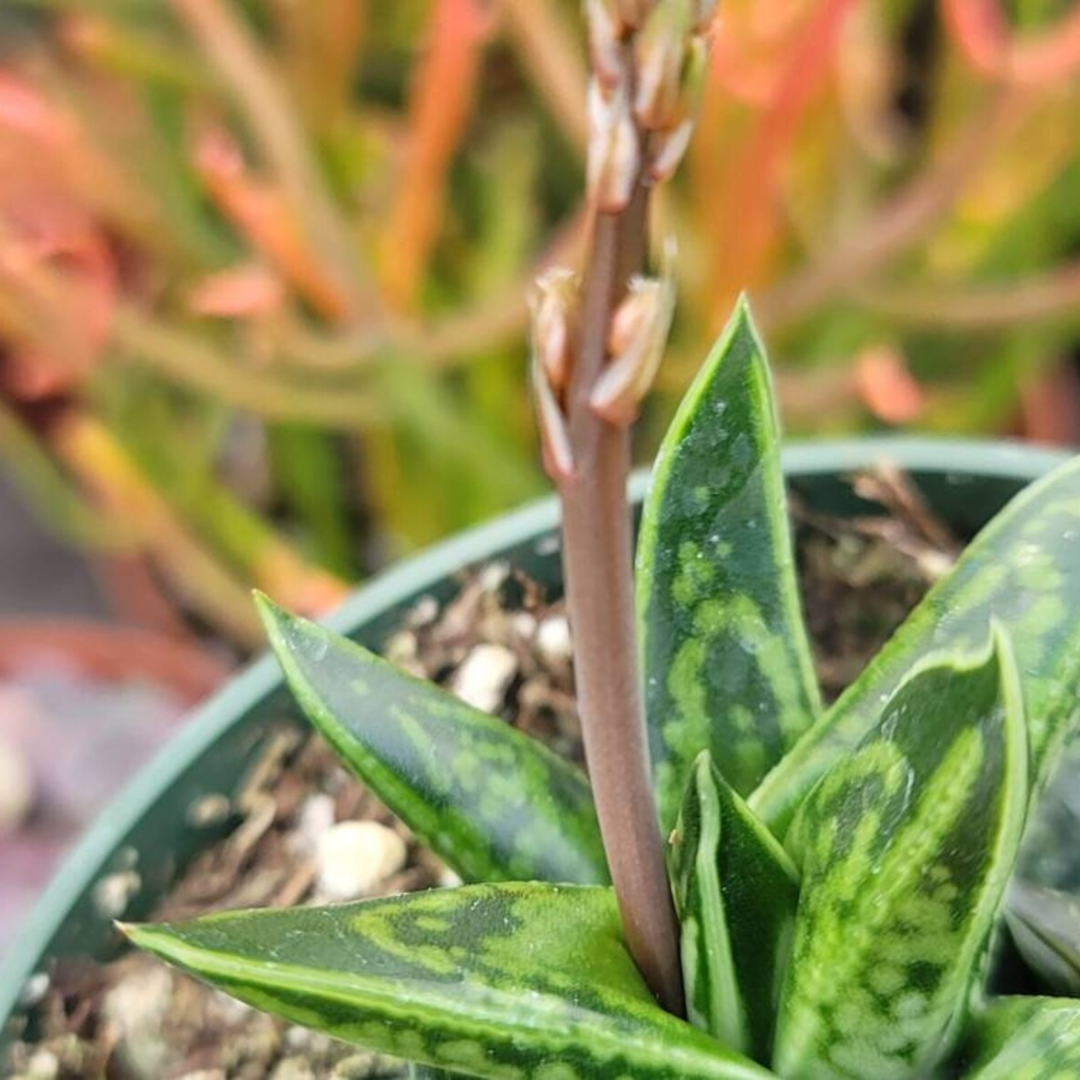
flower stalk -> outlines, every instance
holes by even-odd
[[[545,465],[556,484],[562,506],[564,579],[574,641],[578,702],[592,788],[628,948],[662,1006],[678,1015],[684,1010],[677,921],[670,890],[651,779],[635,627],[632,522],[625,491],[631,463],[630,426],[656,372],[670,325],[673,303],[670,281],[646,277],[648,205],[651,186],[672,174],[689,140],[709,5],[688,0],[590,0],[586,5],[594,72],[589,91],[588,197],[591,215],[591,242],[579,288],[566,273],[539,281],[533,307],[533,375]]]

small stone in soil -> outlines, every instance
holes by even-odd
[[[350,821],[335,825],[322,834],[317,843],[317,889],[327,900],[340,901],[351,900],[370,895],[380,884],[404,867],[407,856],[406,844],[392,829],[373,821]]]
[[[544,661],[555,668],[570,662],[572,648],[568,618],[564,615],[551,615],[544,619],[538,626],[535,639],[537,648]]]
[[[518,660],[514,653],[504,646],[496,644],[479,644],[471,650],[455,674],[451,686],[454,693],[467,703],[480,710],[491,713],[497,711],[504,701],[507,688],[514,678],[518,669]]]
[[[167,1066],[174,1063],[162,1035],[173,998],[174,976],[168,968],[161,966],[134,968],[130,977],[107,990],[102,1007],[102,1018],[112,1031],[116,1056],[130,1076],[150,1078],[164,1075]]]
[[[135,870],[126,870],[104,876],[94,887],[93,900],[95,908],[103,918],[118,918],[123,915],[131,899],[141,888],[141,877]]]
[[[56,1080],[60,1073],[60,1063],[55,1054],[48,1050],[39,1050],[33,1054],[28,1063],[26,1071],[19,1080]]]

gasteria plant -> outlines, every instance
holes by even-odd
[[[691,126],[695,75],[713,5],[699,0],[589,0],[594,69],[588,194],[594,211],[591,253],[580,281],[562,271],[541,281],[534,306],[534,378],[546,462],[564,505],[564,563],[589,777],[513,729],[317,626],[259,600],[270,639],[301,707],[355,773],[467,882],[463,887],[331,907],[219,914],[185,923],[124,928],[135,943],[267,1011],[445,1073],[490,1077],[896,1078],[939,1076],[1073,1076],[1080,1067],[1080,999],[995,994],[1006,916],[1037,978],[1062,982],[1061,929],[1022,883],[1010,892],[1029,815],[1077,727],[1080,656],[1080,461],[1067,464],[1019,496],[981,533],[845,694],[827,710],[821,704],[797,595],[769,370],[746,303],[739,306],[675,418],[660,453],[638,536],[635,605],[625,491],[628,427],[659,359],[672,309],[669,285],[643,276],[648,191],[674,168]]]

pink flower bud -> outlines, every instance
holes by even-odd
[[[666,275],[664,279],[636,278],[630,283],[628,294],[615,312],[609,334],[608,345],[611,357],[595,384],[589,399],[592,410],[609,422],[622,425],[629,424],[636,418],[642,401],[650,389],[663,356],[674,312],[675,292],[672,279]]]
[[[638,78],[633,113],[646,129],[659,130],[668,128],[679,122],[684,70],[694,23],[692,0],[661,0],[651,13],[636,43]]]
[[[617,15],[612,9],[611,0],[585,0],[585,12],[589,33],[590,48],[594,72],[606,90],[615,90],[625,77],[625,68],[621,43],[621,29],[617,21]]]
[[[640,149],[639,138],[631,112],[629,99],[624,86],[606,93],[597,79],[590,83],[589,98],[590,135],[587,158],[587,189],[590,200],[600,212],[614,213],[623,209],[630,201],[640,171]]]
[[[693,133],[696,121],[692,118],[688,118],[670,130],[653,133],[649,148],[648,177],[654,183],[661,183],[671,178],[677,169],[686,151]]]
[[[559,392],[566,387],[569,377],[571,357],[570,340],[570,326],[577,295],[578,281],[575,272],[563,267],[553,267],[540,276],[530,297],[530,306],[532,314],[532,346],[534,356],[543,369],[550,384]]]
[[[542,457],[545,471],[556,482],[571,478],[574,474],[575,469],[569,434],[562,408],[542,366],[534,355],[531,366],[531,379],[541,443]]]

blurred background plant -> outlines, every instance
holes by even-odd
[[[574,262],[585,224],[581,207],[585,73],[576,0],[5,0],[0,7],[0,459],[56,530],[101,558],[113,603],[126,620],[169,632],[178,616],[244,649],[260,641],[247,589],[257,585],[292,609],[318,614],[380,562],[543,491],[524,378],[526,288],[547,261]],[[677,334],[639,440],[644,462],[739,290],[749,288],[779,365],[780,396],[791,435],[895,426],[954,432],[1017,433],[1066,442],[1080,435],[1074,356],[1080,315],[1080,7],[1046,0],[724,0],[690,164],[662,201],[661,219],[680,238]]]

